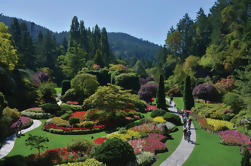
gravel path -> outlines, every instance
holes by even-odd
[[[188,142],[184,140],[184,135],[179,145],[175,151],[163,162],[162,162],[160,166],[182,166],[187,159],[188,159],[193,150],[195,146],[196,140],[196,134],[195,129],[193,123],[191,126],[191,142],[188,143]],[[177,113],[177,108],[173,106],[176,103],[172,102],[171,107],[168,109],[171,111]],[[169,101],[170,100],[166,98],[166,100],[167,100]]]
[[[1,159],[8,155],[13,148],[17,137],[16,138],[16,134],[14,134],[6,138],[3,142],[3,144],[0,150],[0,159]],[[33,120],[33,124],[28,128],[23,130],[21,130],[22,135],[23,134],[34,129],[38,127],[42,124],[41,121],[37,120]]]

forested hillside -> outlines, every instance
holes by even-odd
[[[108,40],[111,47],[111,49],[115,56],[120,57],[127,60],[127,61],[131,60],[130,58],[136,57],[141,59],[156,60],[156,55],[158,51],[159,47],[159,46],[150,42],[142,40],[124,33],[120,33],[108,32]],[[62,44],[64,40],[64,38],[69,39],[69,32],[65,31],[61,32],[54,32],[45,27],[38,25],[33,22],[27,21],[22,19],[18,19],[20,23],[23,22],[26,24],[28,31],[33,39],[33,40],[37,40],[40,30],[43,35],[45,35],[48,30],[55,38],[58,44]],[[4,25],[10,26],[13,20],[13,17],[3,16],[5,15],[0,15],[0,22],[2,22],[6,24]],[[134,65],[136,62],[135,60]]]

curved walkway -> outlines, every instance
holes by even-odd
[[[17,137],[16,138],[16,134],[14,134],[6,138],[3,142],[3,144],[0,150],[0,159],[1,159],[8,155],[13,148]],[[34,129],[38,127],[42,124],[41,121],[37,120],[33,120],[33,124],[28,128],[23,130],[21,130],[22,135],[23,134]]]
[[[193,142],[188,143],[188,142],[184,140],[184,135],[179,145],[175,151],[163,162],[162,162],[160,166],[182,166],[184,163],[188,158],[192,152],[194,148],[196,140],[196,134],[195,129],[193,123],[191,126],[191,141]],[[168,109],[171,111],[177,113],[177,108],[173,105],[176,103],[172,102],[172,103],[170,106],[172,107]],[[167,100],[169,101],[170,100],[166,98],[166,100]]]

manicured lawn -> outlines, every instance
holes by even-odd
[[[182,136],[183,126],[178,126],[178,131],[177,131],[173,133],[171,133],[171,134],[173,138],[173,140],[167,140],[166,144],[168,149],[168,152],[162,153],[160,153],[156,156],[158,156],[157,160],[153,165],[153,166],[157,166],[159,165],[171,155],[176,149],[180,143],[180,142],[182,138]]]
[[[184,106],[183,97],[174,97],[173,99],[176,105],[176,106],[179,110],[184,109]]]
[[[241,164],[240,146],[228,146],[220,144],[220,140],[219,136],[210,133],[206,131],[199,128],[197,123],[196,122],[194,123],[196,130],[196,142],[197,144],[194,149],[192,153],[188,159],[183,165],[184,166],[189,166],[198,165],[200,162],[199,166],[240,166]]]
[[[56,93],[57,94],[61,94],[62,90],[62,88],[58,88],[60,87],[56,88],[55,87]]]
[[[37,152],[35,149],[31,150],[30,148],[25,145],[25,140],[28,136],[29,134],[41,136],[46,136],[51,141],[45,145],[50,149],[58,148],[62,147],[66,147],[68,143],[69,143],[73,140],[71,139],[85,138],[91,140],[91,136],[95,137],[93,138],[95,139],[102,136],[105,136],[106,134],[105,132],[101,132],[92,134],[80,135],[62,135],[54,134],[47,132],[42,131],[41,129],[43,125],[43,124],[41,126],[27,133],[25,133],[25,136],[21,136],[23,137],[17,139],[14,147],[10,153],[9,153],[8,157],[10,156],[19,155],[26,156]],[[43,122],[44,124],[45,120],[43,120]]]

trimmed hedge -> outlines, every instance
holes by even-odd
[[[159,109],[157,110],[153,110],[151,114],[152,119],[153,118],[158,116],[162,116],[167,112],[164,110]]]
[[[181,120],[179,116],[175,114],[170,112],[166,112],[163,117],[166,121],[170,122],[176,125],[181,125],[182,124]]]

